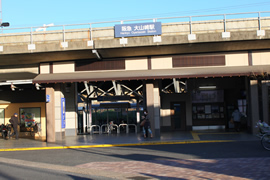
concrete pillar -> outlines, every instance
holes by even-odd
[[[72,84],[67,83],[62,85],[64,85],[63,91],[66,103],[66,121],[65,136],[76,136],[77,134],[77,125],[76,127],[77,121],[77,115],[76,111],[77,99],[76,87],[75,83],[70,83]]]
[[[250,80],[250,101],[249,105],[250,107],[250,111],[249,115],[251,120],[250,123],[251,121],[250,127],[251,125],[251,132],[254,134],[258,131],[255,126],[256,126],[256,123],[259,119],[259,106],[258,89],[258,81],[256,80]]]
[[[54,88],[52,87],[46,87],[46,96],[49,96],[49,102],[46,102],[46,132],[47,138],[46,136],[47,142],[55,142],[55,110],[54,93]]]
[[[61,112],[61,98],[64,97],[64,96],[61,90],[61,84],[55,84],[55,90],[54,94],[55,100],[55,139],[58,140],[62,140],[64,138],[65,134],[65,129],[62,129]]]
[[[150,117],[151,127],[151,128],[153,132],[153,136],[158,137],[160,137],[160,99],[159,86],[158,81],[155,81],[151,82],[146,82],[146,103],[148,112]]]
[[[269,95],[268,91],[269,87],[268,85],[269,81],[262,81],[262,101],[263,117],[263,121],[269,124],[269,111],[268,113],[269,105]]]

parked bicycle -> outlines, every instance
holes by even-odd
[[[258,137],[262,138],[261,139],[261,143],[264,149],[265,149],[270,151],[270,127],[267,123],[259,121],[257,123],[257,127],[259,128],[259,132]]]
[[[41,136],[41,124],[39,123],[37,123],[31,127],[30,135],[33,136],[35,136],[35,134],[39,134],[37,135]]]
[[[11,124],[5,124],[7,125],[1,124],[0,127],[0,131],[4,140],[5,139],[8,137],[8,139],[10,139],[11,129]]]

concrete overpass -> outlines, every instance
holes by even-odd
[[[126,44],[121,43],[123,39],[114,37],[114,27],[94,27],[92,26],[100,26],[99,23],[59,26],[45,26],[46,31],[35,31],[38,27],[19,29],[20,31],[30,30],[30,32],[14,32],[19,30],[17,29],[4,29],[4,33],[0,37],[0,66],[13,65],[30,64],[43,62],[88,59],[97,59],[91,50],[96,49],[103,59],[137,57],[144,56],[201,53],[249,50],[258,50],[269,49],[270,45],[270,17],[256,17],[258,13],[254,13],[255,18],[226,19],[229,15],[217,20],[197,21],[190,21],[197,17],[182,17],[168,19],[174,21],[166,24],[166,19],[154,19],[154,21],[165,21],[162,24],[162,36],[157,38],[152,36],[134,37],[124,38],[127,40]],[[122,22],[116,21],[111,23],[119,24]],[[101,23],[102,26],[109,24],[109,23]],[[212,15],[206,18],[211,19]],[[151,18],[146,21],[153,21]],[[190,20],[186,22],[183,20]],[[220,17],[220,15],[215,16]],[[84,27],[89,26],[89,28]]]

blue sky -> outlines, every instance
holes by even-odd
[[[75,0],[2,0],[2,16],[3,22],[9,22],[11,28],[18,27],[40,26],[40,25],[53,23],[57,25],[85,23],[118,20],[135,19],[162,17],[189,16],[195,15],[216,14],[265,11],[270,11],[270,1],[262,0],[228,0],[224,1],[212,0],[189,0],[191,1],[183,0]]]

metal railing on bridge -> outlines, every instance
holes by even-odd
[[[162,35],[169,35],[173,33],[178,33],[192,34],[195,30],[196,32],[215,31],[222,31],[220,32],[232,31],[242,29],[254,29],[258,30],[270,28],[270,25],[268,21],[266,21],[270,19],[270,11],[264,11],[262,12],[232,13],[228,14],[199,15],[195,16],[164,17],[154,18],[141,19],[125,20],[120,20],[100,22],[87,23],[81,24],[77,24],[57,25],[51,24],[40,26],[31,27],[7,28],[2,28],[2,33],[0,33],[0,45],[6,44],[17,43],[25,43],[27,42],[31,44],[35,42],[52,41],[60,41],[64,42],[72,39],[85,40],[93,41],[93,40],[105,38],[114,38],[114,25],[135,22],[147,22],[152,21],[156,22],[158,21],[162,23],[162,27],[178,25],[176,26],[185,26],[185,28],[178,28],[173,31],[162,30]],[[256,25],[247,26],[239,27],[228,27],[229,23],[245,22],[246,21],[257,21]],[[222,24],[217,28],[213,28],[209,27],[200,29],[194,27],[197,25],[207,24],[208,23],[216,23]],[[15,36],[18,41],[11,41],[4,37],[10,37]],[[73,36],[69,35],[67,38],[67,33],[83,33],[80,35],[77,34]],[[55,36],[45,36],[52,34],[59,34]],[[19,38],[20,36],[24,36],[24,38]],[[26,39],[25,36],[29,36]],[[109,32],[102,33],[106,31]]]

